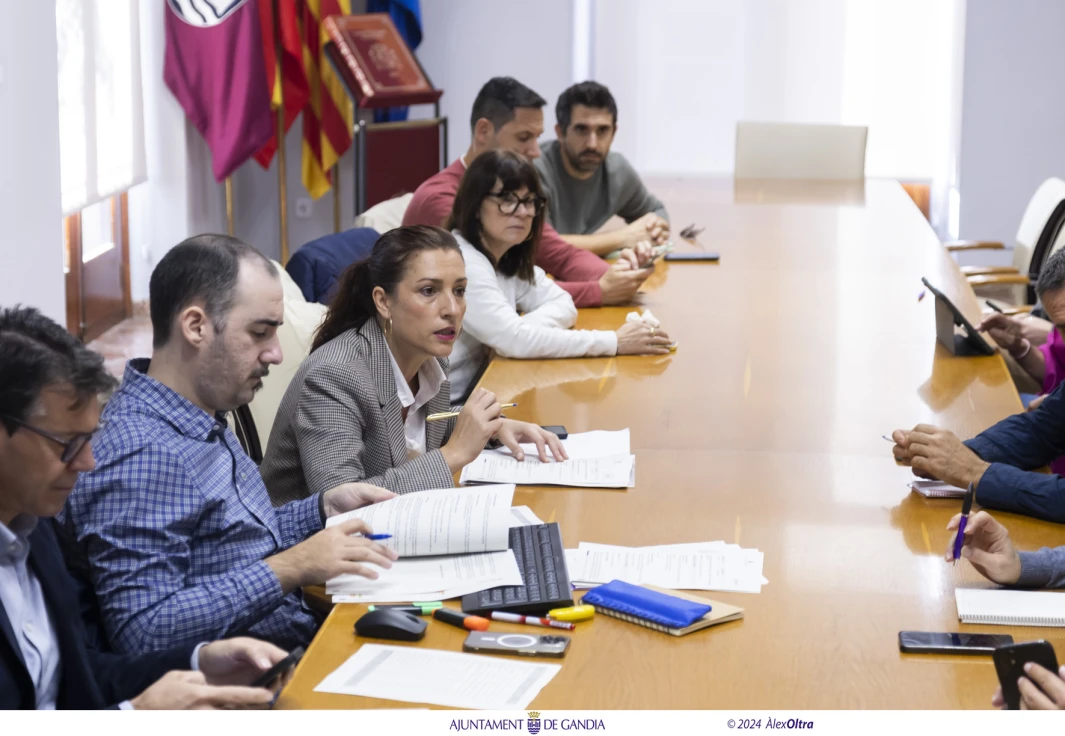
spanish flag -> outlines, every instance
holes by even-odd
[[[312,198],[319,198],[331,189],[331,169],[338,159],[351,146],[354,115],[351,102],[323,50],[329,38],[321,26],[326,16],[351,14],[350,0],[304,0],[303,21],[303,45],[304,71],[309,84],[309,98],[303,114],[302,182]]]

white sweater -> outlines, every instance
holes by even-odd
[[[502,357],[528,359],[615,355],[617,351],[617,336],[615,331],[570,330],[576,320],[577,310],[569,294],[549,279],[541,268],[536,267],[534,284],[498,273],[488,259],[455,231],[464,258],[467,278],[466,309],[461,331],[450,359],[450,379],[453,396],[464,396],[492,349]]]

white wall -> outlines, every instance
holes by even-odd
[[[959,173],[960,205],[960,238],[998,240],[1011,246],[1025,206],[1041,181],[1050,176],[1065,177],[1065,93],[1061,74],[1065,67],[1065,46],[1062,42],[1062,32],[1065,27],[1065,3],[1058,0],[1025,0],[1021,2],[1002,2],[998,0],[968,0]]]
[[[5,225],[0,245],[0,306],[10,306],[19,303],[39,307],[46,315],[66,325],[63,262],[58,113],[57,53],[54,2],[42,1],[5,3],[3,20],[0,24],[0,221]]]
[[[487,80],[495,76],[512,76],[539,93],[548,103],[544,110],[547,139],[554,139],[554,108],[558,95],[572,83],[573,59],[572,42],[573,0],[457,0],[426,0],[421,4],[424,38],[416,53],[433,85],[444,90],[440,111],[449,118],[448,153],[452,160],[466,151],[470,141],[469,115],[476,94]],[[418,117],[428,117],[430,112],[418,109]]]

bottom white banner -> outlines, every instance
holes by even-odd
[[[547,711],[532,710],[513,712],[400,709],[390,710],[330,711],[166,712],[97,712],[9,713],[4,716],[4,733],[33,733],[33,729],[70,727],[72,733],[114,736],[142,736],[148,728],[154,736],[187,736],[192,733],[216,734],[235,727],[258,736],[290,736],[301,733],[416,734],[420,736],[446,736],[450,734],[608,734],[612,736],[647,736],[651,734],[728,734],[762,732],[794,732],[824,734],[907,734],[945,733],[966,734],[1061,734],[1065,723],[1060,716],[1039,712],[956,711]]]

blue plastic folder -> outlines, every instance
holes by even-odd
[[[583,597],[582,603],[593,605],[596,611],[662,631],[685,629],[700,621],[711,611],[712,606],[691,601],[618,580],[588,590]]]

